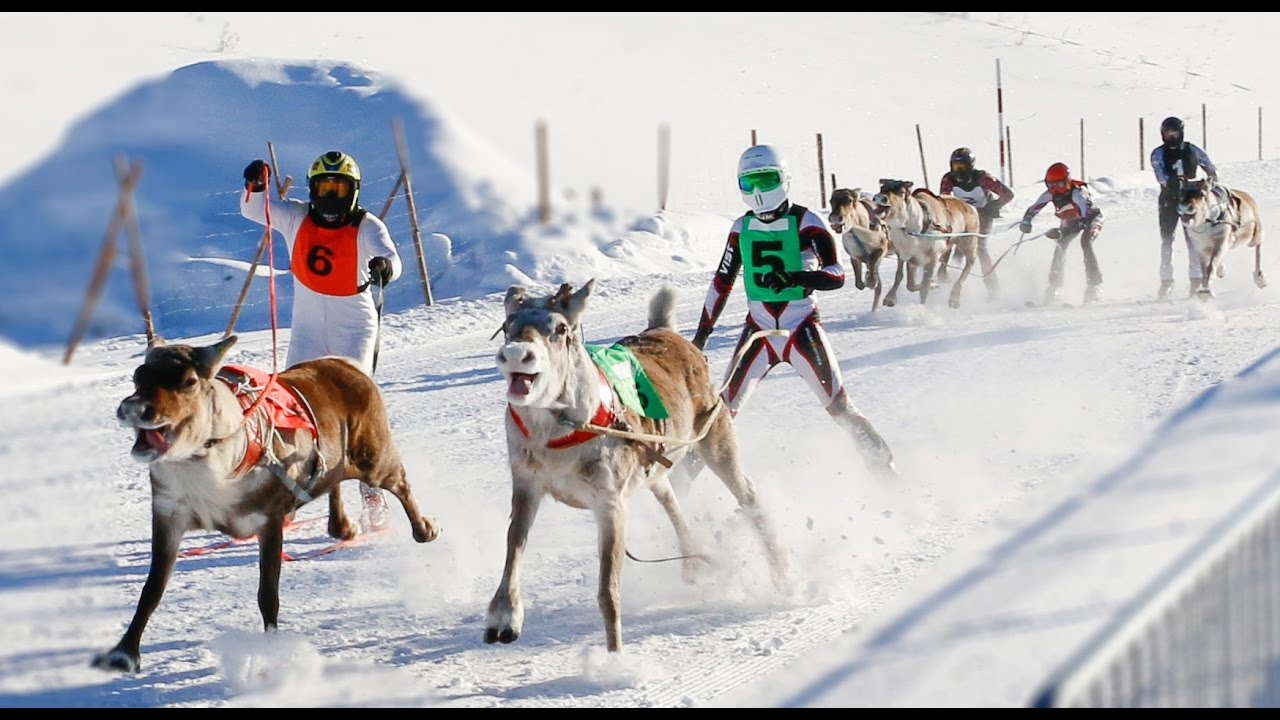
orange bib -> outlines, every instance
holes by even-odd
[[[297,280],[310,289],[321,294],[337,296],[356,295],[360,291],[358,253],[358,226],[348,225],[334,229],[318,227],[308,216],[303,221],[296,235],[291,260],[291,268]]]

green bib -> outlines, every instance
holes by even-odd
[[[654,419],[665,419],[669,417],[668,411],[633,351],[620,343],[608,346],[588,344],[585,346],[592,360],[605,374],[620,401],[627,407],[643,416]]]
[[[753,224],[761,224],[759,220],[750,215],[744,218],[742,231],[739,236],[739,248],[743,259],[745,291],[749,301],[790,301],[802,299],[805,295],[804,287],[795,286],[776,292],[758,284],[763,275],[771,270],[784,270],[791,272],[803,270],[800,239],[795,216],[789,214],[785,216],[786,227],[775,231],[753,228]]]

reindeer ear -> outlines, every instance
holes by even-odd
[[[849,190],[853,197],[857,198],[861,196],[861,187],[856,187]]]
[[[505,297],[504,304],[505,310],[507,315],[512,315],[520,308],[527,294],[527,290],[524,286],[514,285],[509,288]]]
[[[565,300],[564,305],[565,309],[564,313],[571,325],[578,325],[581,315],[585,308],[589,297],[593,291],[596,282],[593,277],[577,291],[572,294]]]
[[[902,186],[905,191],[910,191],[914,185],[914,181],[903,181]]]
[[[200,348],[196,350],[194,359],[197,367],[197,373],[206,379],[212,378],[221,367],[227,353],[237,342],[239,336],[232,334],[212,345]]]

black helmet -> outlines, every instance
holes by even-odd
[[[954,172],[970,172],[974,170],[975,164],[974,155],[968,147],[960,147],[953,151],[950,158],[950,169]]]
[[[338,151],[330,151],[315,159],[308,172],[308,183],[311,209],[329,223],[338,223],[357,206],[361,177],[359,168],[353,158],[346,154]]]
[[[1171,116],[1164,119],[1160,126],[1160,130],[1162,139],[1166,144],[1177,145],[1183,141],[1184,137],[1184,125],[1182,120],[1175,116]]]

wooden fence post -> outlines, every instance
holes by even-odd
[[[669,188],[670,144],[670,128],[666,123],[659,125],[658,150],[658,198],[660,210],[665,210],[667,205]]]
[[[1087,177],[1085,173],[1085,154],[1084,149],[1085,145],[1084,134],[1084,118],[1080,118],[1080,129],[1079,133],[1080,151],[1080,179],[1086,179]]]
[[[431,307],[434,303],[428,269],[425,261],[417,215],[415,200],[413,195],[408,167],[407,146],[405,141],[402,123],[398,117],[393,119],[393,129],[403,180],[405,196],[409,211],[412,230],[419,268],[422,279],[426,305]]]
[[[155,340],[153,320],[150,308],[150,291],[146,273],[141,240],[141,235],[131,195],[126,198],[127,206],[125,214],[127,231],[129,236],[131,269],[136,299],[143,319],[148,346]],[[129,167],[122,156],[117,156],[115,160],[117,178],[121,183],[129,174]]]
[[[1145,151],[1144,128],[1144,120],[1141,116],[1138,120],[1138,132],[1139,154],[1139,167],[1140,171],[1145,171]]]
[[[824,155],[823,150],[822,133],[817,133],[816,135],[818,162],[818,170],[820,186],[820,190],[821,208],[826,209],[827,203],[825,184]]]
[[[539,219],[542,224],[547,224],[550,219],[550,206],[549,173],[547,153],[547,130],[545,121],[539,120],[535,126],[535,144],[537,175],[537,187],[539,203]]]
[[[928,178],[924,152],[923,147],[920,125],[917,123],[915,127],[919,152],[920,156],[922,171],[922,187],[928,189]]]
[[[130,196],[134,190],[141,172],[141,163],[134,162],[126,175],[120,179],[120,192],[106,231],[98,258],[92,273],[80,314],[69,338],[68,345],[63,358],[63,365],[68,364],[92,317],[93,310],[104,286],[116,253],[117,238],[130,207]]]

